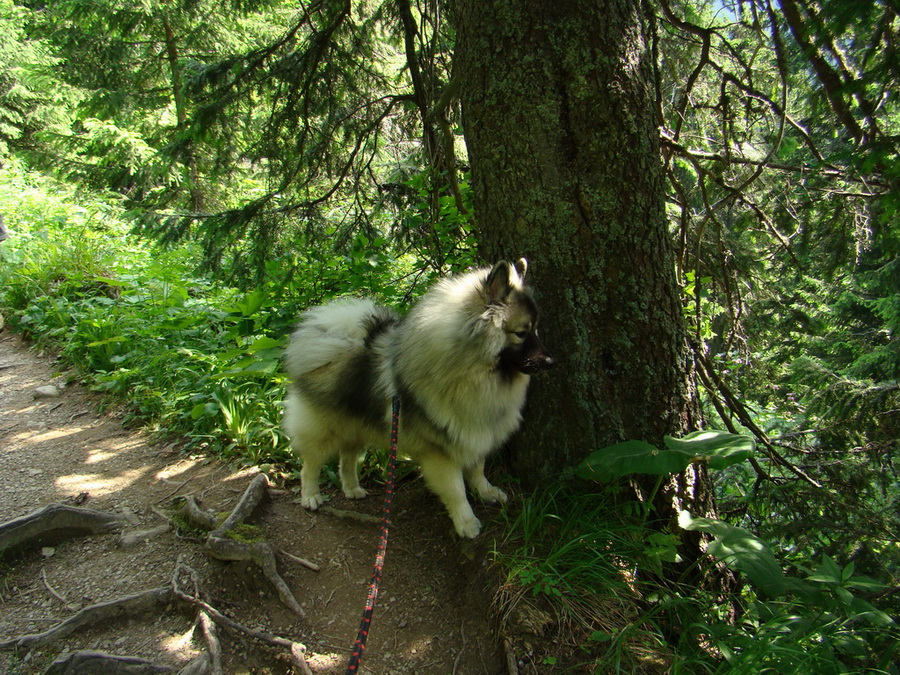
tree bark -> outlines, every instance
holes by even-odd
[[[674,264],[674,247],[667,228],[664,175],[660,153],[651,45],[646,26],[648,7],[640,0],[554,0],[455,0],[452,12],[457,31],[455,66],[459,75],[464,131],[470,161],[477,239],[485,260],[530,258],[529,277],[542,313],[539,331],[558,364],[554,371],[533,378],[522,431],[511,442],[506,455],[508,468],[528,487],[535,487],[602,447],[627,439],[642,439],[663,448],[663,435],[679,435],[699,427],[700,417]],[[682,509],[714,518],[715,510],[711,482],[703,466],[659,483],[653,476],[637,476],[634,484],[655,506],[652,524],[665,531],[678,531],[677,514]],[[706,555],[699,535],[681,532],[681,563],[666,575],[703,576],[706,565],[691,566]],[[712,584],[724,587],[729,581],[713,576]]]
[[[529,273],[543,316],[539,330],[560,364],[554,373],[534,378],[525,423],[510,461],[515,472],[531,483],[580,460],[595,449],[621,440],[638,438],[661,444],[662,435],[682,433],[696,424],[684,325],[664,209],[664,177],[660,158],[650,45],[640,0],[588,2],[581,0],[457,0],[454,4],[464,130],[471,165],[477,236],[486,260],[527,256],[532,263]]]

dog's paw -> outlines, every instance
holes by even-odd
[[[460,537],[465,538],[474,539],[480,534],[481,528],[481,521],[474,515],[468,518],[454,519],[454,526],[457,533]]]
[[[343,490],[346,497],[350,499],[361,499],[367,497],[367,491],[361,487],[357,486],[358,487]]]
[[[508,500],[508,495],[501,489],[493,485],[489,485],[484,489],[480,491],[479,495],[485,502],[505,504]]]
[[[316,510],[326,501],[324,496],[320,493],[306,496],[302,496],[300,502],[303,507],[310,510]]]

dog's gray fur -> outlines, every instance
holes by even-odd
[[[518,428],[530,375],[554,363],[536,336],[537,310],[529,288],[523,285],[527,264],[523,258],[514,264],[506,262],[440,281],[421,298],[405,318],[363,299],[344,299],[304,312],[286,353],[285,364],[291,379],[283,421],[295,452],[302,457],[301,504],[315,510],[325,501],[318,486],[321,466],[339,456],[342,487],[346,497],[361,498],[367,494],[358,483],[358,456],[366,447],[384,444],[388,437],[392,396],[400,394],[401,404],[398,450],[416,460],[430,489],[441,498],[460,537],[476,537],[482,528],[466,497],[465,482],[482,500],[505,502],[508,496],[484,476],[484,459]]]

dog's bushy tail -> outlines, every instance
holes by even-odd
[[[303,313],[285,355],[285,368],[292,379],[298,380],[311,373],[334,362],[346,362],[351,355],[368,347],[375,338],[399,320],[397,315],[389,309],[378,306],[368,299],[342,299],[326,305],[315,307]]]

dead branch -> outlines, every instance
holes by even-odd
[[[321,513],[325,513],[337,517],[352,520],[357,522],[369,524],[371,523],[380,524],[382,518],[372,515],[349,510],[339,509],[327,506],[322,506],[317,510]]]
[[[12,548],[44,535],[53,533],[57,536],[67,532],[86,532],[92,534],[104,533],[120,529],[126,524],[125,518],[119,515],[54,503],[46,506],[30,514],[8,521],[0,525],[0,550]]]
[[[281,554],[281,555],[289,560],[302,565],[310,570],[318,572],[321,569],[319,565],[311,561],[301,558],[290,553],[282,550],[278,552]]]
[[[73,611],[78,608],[73,605],[52,586],[47,578],[46,569],[41,569],[41,577],[44,584],[47,589],[51,594],[55,598],[69,611]]]

